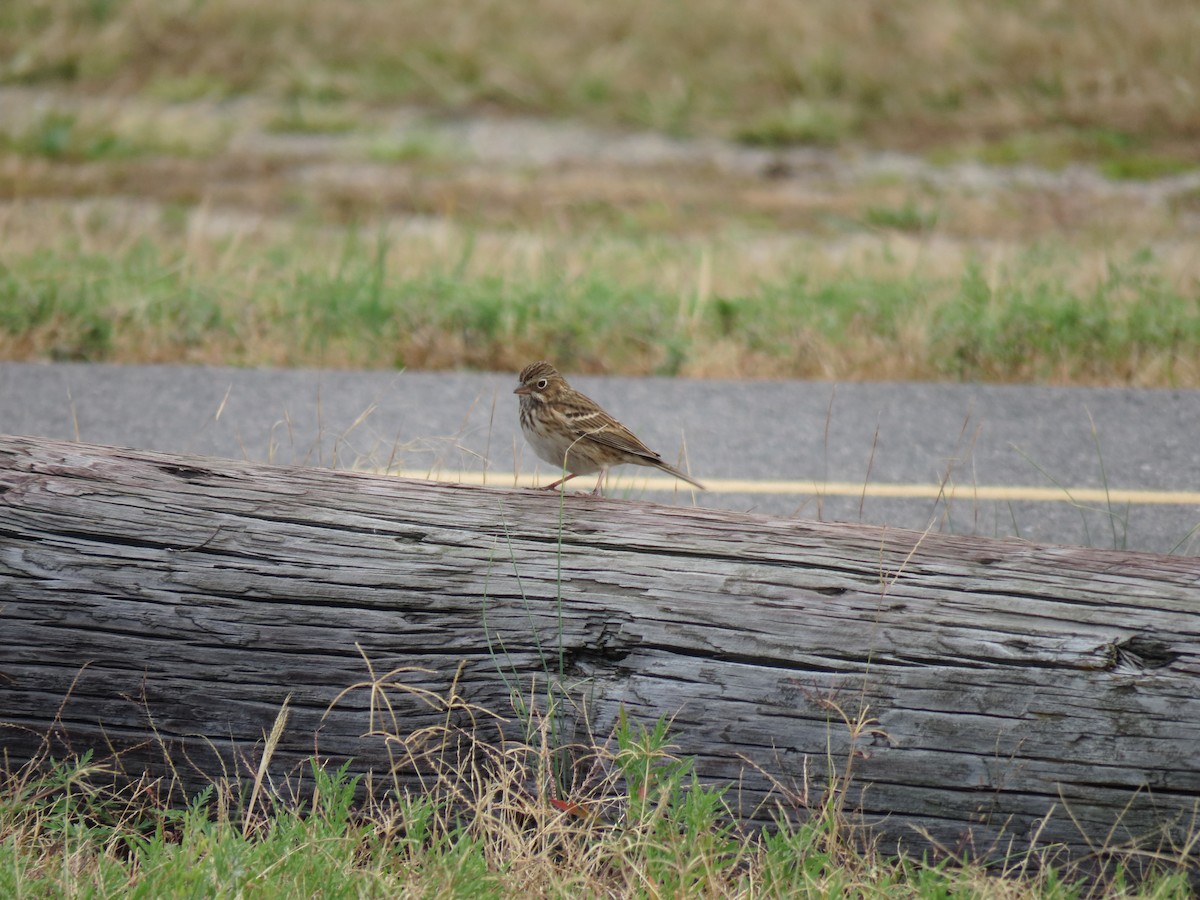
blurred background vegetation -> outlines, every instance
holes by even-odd
[[[858,139],[876,147],[936,153],[978,152],[991,159],[1051,162],[1143,154],[1167,170],[1200,161],[1200,11],[1189,0],[1151,0],[1136,7],[1114,0],[1069,5],[1055,0],[871,0],[850,4],[828,0],[804,2],[696,0],[648,4],[626,0],[597,4],[574,0],[488,0],[454,5],[430,0],[251,0],[27,0],[0,12],[2,75],[8,84],[49,84],[175,100],[255,94],[317,102],[413,103],[442,110],[481,110],[563,117],[685,134],[711,134],[758,143],[840,143]]]
[[[220,0],[31,0],[0,6],[0,347],[3,357],[301,365],[513,368],[537,354],[577,370],[744,377],[937,378],[1200,386],[1200,6],[1190,0],[1065,4],[1057,0],[805,2],[504,2]]]

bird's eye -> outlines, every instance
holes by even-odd
[[[537,389],[545,389],[548,384],[548,380],[542,377],[537,383]]]

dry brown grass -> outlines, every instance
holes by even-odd
[[[861,138],[883,147],[927,148],[1063,127],[1123,132],[1196,161],[1196,138],[1200,133],[1200,11],[1191,0],[1150,0],[1133,8],[1120,0],[1065,5],[1057,0],[967,4],[958,0],[782,3],[770,0],[731,4],[718,0],[649,5],[629,0],[600,4],[571,0],[447,4],[430,0],[294,3],[289,0],[212,0],[202,4],[140,0],[98,6],[66,0],[30,0],[9,11],[0,39],[3,78],[25,80],[65,79],[92,89],[183,94],[265,91],[269,94],[415,101],[443,108],[493,108],[721,134],[816,131],[816,137]]]
[[[990,859],[991,867],[936,849],[925,861],[890,857],[846,803],[855,775],[853,754],[813,762],[827,780],[782,787],[760,814],[773,815],[774,826],[763,831],[735,818],[716,787],[695,779],[691,761],[678,756],[666,722],[645,728],[620,719],[612,733],[563,742],[564,727],[585,713],[576,701],[534,683],[503,717],[469,703],[452,688],[444,696],[406,685],[411,669],[374,672],[342,693],[369,710],[368,738],[388,747],[393,772],[378,772],[364,796],[340,773],[303,765],[282,777],[272,758],[288,715],[285,702],[255,758],[241,758],[199,795],[185,796],[176,779],[126,773],[122,758],[49,760],[48,753],[13,771],[0,770],[0,839],[5,849],[0,885],[30,895],[117,896],[133,890],[150,896],[292,894],[331,896],[476,896],[747,897],[822,896],[905,897],[1188,896],[1188,855],[1160,859],[1145,883],[1064,863],[1052,846]],[[407,732],[391,704],[414,695],[445,716],[445,723]],[[873,727],[864,712],[830,727],[850,730],[850,747]],[[1103,849],[1105,859],[1127,861],[1133,872],[1144,860]]]

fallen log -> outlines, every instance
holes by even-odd
[[[456,486],[307,468],[288,468],[5,436],[0,444],[0,737],[10,769],[44,752],[117,751],[126,766],[162,772],[168,747],[179,776],[196,787],[238,758],[252,756],[286,697],[292,710],[274,760],[289,765],[310,756],[386,768],[386,749],[369,731],[370,703],[339,691],[366,678],[365,656],[379,672],[402,666],[413,692],[393,701],[402,726],[416,730],[446,719],[417,692],[446,695],[510,716],[513,685],[551,677],[585,690],[591,729],[603,735],[621,711],[648,723],[669,715],[678,744],[707,782],[736,782],[741,814],[764,821],[781,784],[818,798],[832,771],[848,805],[892,847],[988,851],[1059,843],[1077,856],[1105,848],[1178,849],[1195,830],[1200,788],[1200,560],[764,517],[531,491]]]

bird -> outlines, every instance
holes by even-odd
[[[523,434],[539,458],[565,471],[566,475],[544,489],[551,490],[579,475],[600,474],[592,494],[599,495],[609,467],[622,464],[636,464],[660,469],[702,490],[702,484],[664,461],[659,454],[651,450],[628,429],[587,396],[573,389],[550,362],[539,361],[527,365],[519,375],[520,384],[514,391],[520,398],[519,418]]]

